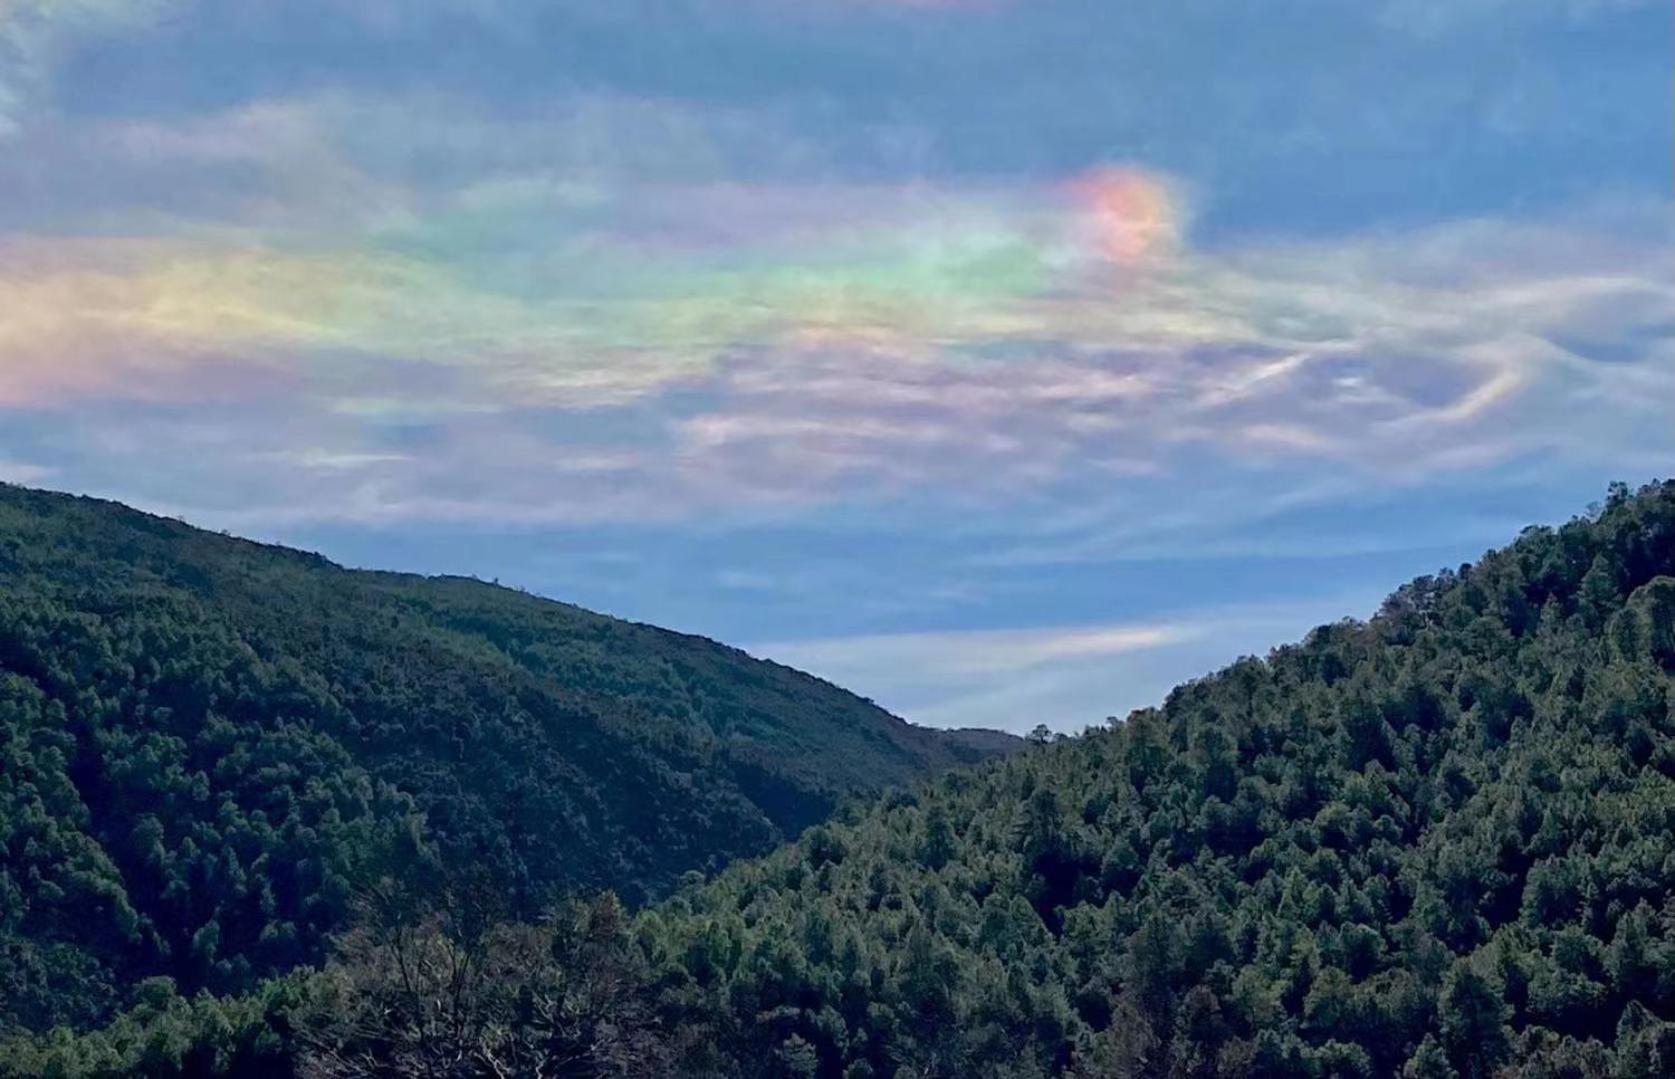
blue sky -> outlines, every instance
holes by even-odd
[[[1581,510],[1611,482],[1668,476],[1675,444],[1675,251],[1670,244],[1671,27],[1664,5],[1636,0],[1424,0],[1124,3],[1065,0],[435,0],[0,0],[0,478],[121,499],[211,527],[308,546],[354,565],[477,574],[613,613],[716,637],[817,672],[924,723],[1074,729],[1158,700],[1171,685],[1342,615],[1367,615],[1394,585]]]

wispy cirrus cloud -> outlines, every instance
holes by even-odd
[[[20,129],[30,98],[42,89],[61,50],[74,41],[149,25],[180,6],[181,0],[0,0],[0,141]]]
[[[274,377],[329,386],[346,408],[345,353],[477,372],[451,388],[524,403],[613,400],[711,369],[729,350],[769,347],[826,334],[896,336],[943,332],[987,304],[1046,288],[1065,263],[1097,255],[1077,232],[1120,229],[1124,207],[1106,202],[1071,213],[1064,193],[938,192],[909,186],[666,180],[657,149],[613,167],[561,135],[548,166],[474,173],[454,183],[418,184],[387,160],[422,150],[428,135],[402,152],[337,141],[346,135],[343,106],[332,101],[322,111],[289,105],[237,110],[212,124],[124,124],[104,131],[96,152],[166,180],[205,166],[239,170],[246,204],[226,207],[223,219],[186,218],[172,205],[114,210],[123,194],[91,191],[35,215],[41,222],[103,220],[117,235],[0,234],[0,287],[8,307],[28,314],[0,330],[0,393],[16,403],[73,396],[153,398],[195,368],[248,368],[264,394]],[[701,127],[614,105],[612,115],[645,137],[677,157],[756,153],[717,145],[731,138],[725,118]],[[566,115],[584,130],[596,122],[585,106]],[[25,167],[14,161],[12,179],[27,191]]]
[[[1159,704],[1170,687],[1246,655],[1263,655],[1274,643],[1299,638],[1313,627],[1354,613],[1366,616],[1377,599],[1367,594],[1337,594],[1308,602],[1217,606],[1175,611],[1169,621],[1032,626],[1027,628],[936,631],[768,642],[748,650],[848,685],[867,686],[879,703],[911,719],[937,726],[980,725],[1024,734],[1039,723],[1070,730],[1126,716],[1132,709]]]
[[[672,121],[636,102],[567,111],[657,133],[633,160],[581,170],[594,156],[561,135],[546,167],[523,155],[485,173],[422,181],[393,146],[366,147],[344,119],[374,107],[330,100],[233,112],[211,123],[121,125],[100,150],[142,159],[165,176],[179,163],[221,162],[249,170],[254,201],[215,223],[132,209],[123,235],[0,235],[0,305],[19,314],[0,324],[0,400],[15,409],[163,409],[199,401],[242,409],[228,434],[253,439],[252,415],[332,468],[299,467],[277,485],[278,448],[256,447],[224,467],[274,493],[274,516],[394,520],[430,515],[575,519],[902,497],[914,490],[984,498],[1172,471],[1206,455],[1280,470],[1318,464],[1419,476],[1567,447],[1605,454],[1652,422],[1669,394],[1670,259],[1638,210],[1628,220],[1464,221],[1401,234],[1195,245],[1183,189],[1156,171],[1116,165],[1049,180],[976,185],[670,178],[681,155],[724,162],[767,152],[729,141],[733,122],[676,105]],[[321,201],[297,169],[342,195]],[[428,441],[423,455],[405,450],[416,430]]]
[[[764,652],[795,654],[818,665],[836,667],[868,662],[884,651],[905,664],[945,677],[1008,673],[1062,661],[1114,656],[1161,647],[1185,639],[1193,631],[1177,625],[1099,625],[1038,627],[1023,629],[975,630],[944,633],[904,633],[810,641],[762,644]]]

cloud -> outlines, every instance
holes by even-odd
[[[525,116],[496,117],[443,101],[414,113],[395,99],[332,92],[178,119],[102,121],[63,141],[31,133],[51,172],[90,177],[38,195],[26,227],[0,231],[1,408],[71,417],[55,438],[58,458],[91,460],[95,429],[163,427],[190,405],[196,430],[224,429],[223,479],[182,470],[183,441],[161,434],[143,450],[173,491],[264,490],[248,519],[663,519],[707,512],[931,500],[951,506],[1141,490],[1189,472],[1303,478],[1324,468],[1395,483],[1547,453],[1604,460],[1668,440],[1675,292],[1661,211],[1626,200],[1528,218],[1485,218],[1318,238],[1198,239],[1189,184],[1135,163],[978,182],[848,179],[778,111],[588,94]],[[0,190],[33,191],[27,164],[0,162]],[[299,444],[316,457],[276,480]],[[0,452],[43,460],[19,435]]]
[[[306,387],[327,383],[344,407],[357,407],[338,374],[345,354],[388,356],[405,363],[478,370],[478,380],[449,388],[522,401],[615,401],[711,368],[724,353],[826,334],[914,334],[975,313],[974,306],[1043,287],[1065,241],[1066,221],[1028,220],[1003,195],[864,185],[668,181],[661,146],[685,174],[737,123],[623,102],[578,102],[542,137],[558,144],[538,171],[497,171],[493,153],[469,150],[484,126],[458,116],[443,131],[386,122],[377,105],[330,99],[253,106],[172,127],[147,121],[107,126],[83,149],[106,160],[58,162],[91,175],[130,173],[126,191],[86,192],[94,207],[62,206],[65,223],[104,219],[117,235],[0,234],[0,293],[9,308],[30,313],[0,331],[0,397],[11,402],[168,397],[172,382],[200,386],[199,369],[250,372],[259,394],[278,376]],[[139,206],[113,219],[114,203],[150,187],[171,192],[205,170],[235,169],[242,203],[222,206],[222,221],[177,217],[210,199],[180,198],[180,208]],[[456,184],[416,183],[396,161],[428,156],[440,145],[482,161]],[[482,143],[505,147],[543,141],[515,125]],[[643,146],[640,160],[611,163],[604,146]],[[359,133],[401,129],[399,145],[368,144]],[[1119,228],[1122,211],[1104,208],[1099,228]],[[588,134],[598,115],[610,116],[601,138]],[[27,194],[28,172],[15,172],[10,181]],[[1027,212],[1065,217],[1062,205]],[[725,175],[741,166],[726,149]],[[43,153],[66,152],[46,139]]]
[[[1484,465],[1546,450],[1608,458],[1624,448],[1628,433],[1667,429],[1675,293],[1663,284],[1667,258],[1654,247],[1588,255],[1587,239],[1553,230],[1535,244],[1520,225],[1469,223],[1401,240],[1379,239],[1183,256],[1157,274],[1123,281],[1121,291],[1046,294],[990,309],[987,324],[969,335],[952,325],[920,338],[859,339],[809,352],[738,358],[725,372],[724,410],[695,417],[684,426],[685,445],[743,483],[792,488],[830,478],[868,477],[886,487],[988,484],[1012,492],[1106,465],[1119,472],[1174,470],[1204,452],[1279,469],[1312,461],[1397,479]],[[1593,332],[1636,343],[1614,347],[1627,358],[1603,363],[1571,336]],[[1496,248],[1517,248],[1517,265]]]
[[[0,482],[29,485],[46,483],[54,477],[55,470],[49,467],[26,462],[0,459]]]
[[[811,642],[783,642],[760,645],[766,655],[795,655],[797,664],[837,669],[873,662],[882,651],[895,661],[928,677],[942,679],[984,673],[1011,673],[1056,662],[1114,656],[1182,642],[1192,634],[1187,628],[1169,625],[1043,626],[1016,630],[980,630],[943,633],[903,633],[831,639]]]
[[[1112,261],[1121,265],[1132,265],[1162,258],[1169,254],[1180,241],[1181,219],[1177,195],[1163,179],[1137,169],[1108,166],[1094,169],[1072,181],[1072,188],[1085,204],[1096,245]]]
[[[397,223],[313,249],[237,233],[153,238],[35,237],[0,240],[0,306],[22,313],[0,325],[0,402],[14,409],[201,406],[200,423],[250,407],[335,461],[337,486],[298,490],[296,512],[328,517],[665,515],[710,506],[796,505],[912,496],[1001,499],[1090,481],[1174,473],[1208,459],[1284,472],[1323,466],[1400,479],[1476,467],[1545,451],[1607,458],[1668,424],[1675,299],[1666,247],[1578,226],[1468,221],[1412,234],[1202,250],[1174,241],[1135,259],[1114,257],[1070,184],[936,192],[827,185],[807,188],[635,186],[591,202],[586,226],[567,220],[570,195],[546,182],[503,180],[462,190],[415,232]],[[687,241],[661,224],[720,206],[734,212],[726,230],[705,228]],[[418,425],[434,432],[425,454],[383,444]],[[589,478],[609,472],[610,496]]]
[[[1232,606],[1152,612],[1166,621],[872,635],[765,643],[747,650],[873,694],[880,704],[911,720],[935,726],[986,726],[1023,733],[1040,723],[1069,732],[1159,702],[1173,684],[1209,673],[1244,654],[1263,654],[1277,642],[1300,638],[1311,627],[1354,613],[1368,614],[1376,600],[1366,593],[1335,595],[1304,603]]]
[[[180,5],[177,0],[0,0],[0,141],[20,130],[31,98],[48,78],[59,51],[73,41],[149,25]]]

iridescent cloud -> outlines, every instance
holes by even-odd
[[[1501,460],[1595,431],[1608,454],[1637,428],[1625,419],[1669,398],[1675,296],[1666,249],[1616,230],[1481,221],[1392,236],[1195,249],[1169,181],[1152,172],[1112,167],[1087,175],[1009,187],[620,185],[607,192],[528,175],[409,195],[425,214],[372,215],[334,247],[281,242],[257,229],[214,229],[145,238],[15,236],[0,242],[0,308],[23,313],[0,324],[0,401],[16,410],[214,401],[230,410],[221,473],[283,493],[266,513],[352,519],[590,519],[899,495],[915,490],[1004,494],[1168,470],[1205,451],[1243,462],[1313,461],[1408,476]],[[1596,354],[1629,340],[1640,352],[1633,362],[1602,363]],[[417,424],[427,432],[423,453],[400,443]],[[165,433],[151,446],[164,457],[185,451]],[[586,418],[634,416],[617,429]],[[1564,412],[1564,426],[1530,422]]]
[[[1180,238],[1180,212],[1177,206],[1178,197],[1160,178],[1132,168],[1100,167],[1072,181],[1071,188],[1085,203],[1098,244],[1110,259],[1122,265],[1132,265],[1158,259],[1172,253]]]
[[[1322,618],[1367,608],[1388,584],[1581,506],[1610,480],[1667,474],[1675,442],[1675,244],[1670,244],[1667,13],[1646,0],[1263,1],[954,0],[0,0],[0,478],[96,493],[369,564],[496,576],[628,615],[769,646],[928,720],[1080,724]],[[1212,611],[1238,594],[1266,611]]]
[[[1175,223],[1160,216],[1169,202],[1162,181],[1136,173],[1100,172],[1094,181],[1007,190],[936,190],[902,187],[621,184],[609,190],[535,174],[470,183],[454,191],[387,198],[387,186],[360,175],[343,159],[302,148],[292,136],[287,162],[314,161],[337,186],[365,186],[383,199],[349,236],[341,228],[308,230],[282,211],[283,234],[257,220],[246,226],[174,224],[162,235],[111,237],[0,236],[0,302],[27,315],[0,327],[0,396],[15,404],[93,397],[150,399],[194,367],[237,368],[352,393],[336,372],[350,353],[475,371],[471,389],[486,399],[583,403],[613,400],[705,373],[734,351],[934,342],[983,342],[1038,332],[1039,317],[1020,306],[1081,285],[1100,260],[1128,263],[1159,254]],[[275,171],[264,139],[246,139],[246,132],[273,133],[272,123],[241,112],[218,132],[147,130],[139,143],[151,155],[240,160]],[[133,146],[137,134],[124,131],[113,143]]]
[[[1192,216],[1201,188],[1148,163],[1122,159],[998,176],[922,174],[920,144],[885,125],[835,146],[777,101],[743,105],[588,90],[501,114],[443,95],[405,98],[338,87],[174,115],[40,121],[18,134],[0,180],[0,276],[0,408],[67,419],[38,450],[43,459],[90,459],[114,437],[165,464],[219,445],[175,491],[258,487],[274,494],[258,515],[354,520],[631,518],[932,495],[995,498],[1169,474],[1210,456],[1230,468],[1353,468],[1403,480],[1544,451],[1609,455],[1631,444],[1670,394],[1671,259],[1641,210],[1616,223],[1578,206],[1537,217],[1446,221],[1400,233],[1357,230],[1315,240],[1269,236],[1199,241]],[[27,25],[69,27],[84,17],[35,3]],[[116,5],[88,5],[87,27],[116,19]],[[192,425],[176,433],[178,410],[200,405]],[[29,446],[0,446],[22,465]]]

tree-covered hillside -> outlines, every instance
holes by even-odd
[[[1535,529],[1474,565],[1416,581],[1396,592],[1369,624],[1345,622],[1191,684],[1112,729],[941,779],[814,830],[766,860],[741,865],[645,914],[640,930],[663,1006],[663,1027],[690,1074],[824,1076],[1653,1076],[1675,1072],[1675,483],[1630,494],[1619,487],[1599,513],[1557,529]]]
[[[1537,528],[1477,563],[1402,587],[1370,622],[1323,626],[1303,641],[1189,684],[1110,729],[1046,745],[847,808],[771,856],[733,866],[629,918],[610,895],[557,907],[531,922],[484,918],[505,899],[493,882],[455,880],[425,915],[408,918],[399,880],[372,897],[322,973],[291,977],[238,1000],[184,999],[156,981],[115,1025],[93,1034],[13,1043],[0,1075],[226,1074],[325,1077],[553,1075],[835,1079],[1173,1076],[1644,1077],[1675,1071],[1675,483],[1613,492],[1605,506],[1558,529]]]
[[[350,869],[422,844],[451,865],[476,865],[527,915],[566,890],[613,889],[633,902],[668,891],[682,874],[762,852],[826,816],[842,796],[883,789],[994,751],[981,737],[917,729],[833,685],[702,639],[630,623],[478,582],[344,570],[314,555],[219,536],[108,503],[0,485],[0,1029],[95,1021],[127,1002],[139,978],[168,974],[182,989],[243,990],[260,977],[323,958],[327,935],[344,926]]]

